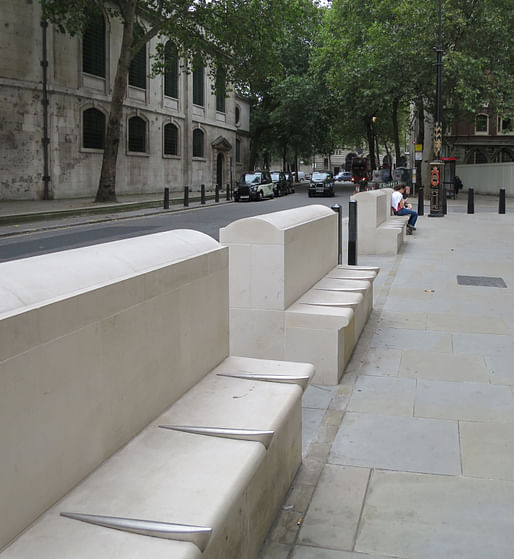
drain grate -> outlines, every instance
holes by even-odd
[[[504,281],[501,277],[474,276],[457,275],[457,281],[458,285],[480,286],[489,287],[495,287],[506,288],[507,286]]]

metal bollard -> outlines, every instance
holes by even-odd
[[[342,207],[337,203],[330,207],[334,212],[338,214],[338,264],[341,265],[342,263]]]
[[[229,201],[230,201],[230,188],[228,182],[226,185],[226,200]]]
[[[348,265],[357,265],[357,200],[350,200],[349,205],[349,213],[348,236]]]
[[[423,216],[424,214],[424,187],[420,186],[418,190],[418,204],[417,208],[418,216]]]
[[[217,183],[215,186],[215,202],[218,203],[220,198],[219,195],[219,186]]]
[[[184,188],[184,207],[188,207],[189,205],[189,188],[190,187],[186,186]]]
[[[443,215],[447,215],[447,193],[445,185],[443,183],[442,194],[442,205]]]
[[[205,185],[203,184],[201,184],[201,204],[204,205],[205,205],[206,201],[205,192]]]
[[[468,188],[468,194],[467,213],[470,214],[474,214],[474,189],[472,188]]]
[[[499,197],[499,214],[505,214],[506,212],[505,190],[506,189],[502,188],[501,188],[499,192],[500,196]]]
[[[166,187],[164,189],[164,209],[169,209],[169,189],[170,188]]]

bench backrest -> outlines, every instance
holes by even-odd
[[[211,238],[197,231],[179,230],[51,254],[0,264],[0,495],[0,549],[50,506],[166,409],[228,355],[228,251]]]
[[[328,207],[321,205],[311,205],[238,220],[220,230],[220,242],[230,248],[230,306],[243,308],[285,310],[328,272],[337,265],[337,215]]]
[[[385,222],[391,216],[391,189],[386,188],[377,190],[360,192],[352,195],[351,199],[357,201],[358,205],[358,233],[360,234],[361,230],[370,229],[375,229]]]

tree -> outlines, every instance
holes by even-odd
[[[275,22],[287,7],[287,0],[51,0],[40,0],[43,8],[43,17],[54,23],[60,31],[73,35],[82,33],[92,15],[103,12],[108,19],[121,21],[123,29],[120,53],[113,85],[110,111],[107,127],[100,179],[96,197],[97,202],[116,201],[116,165],[120,138],[123,103],[131,61],[145,44],[154,38],[158,38],[157,55],[153,65],[153,72],[160,72],[165,65],[165,44],[170,40],[177,49],[178,54],[187,61],[200,60],[210,68],[214,75],[216,68],[223,68],[227,79],[237,83],[246,83],[251,64],[259,60],[261,64],[271,64],[266,47],[273,34]]]

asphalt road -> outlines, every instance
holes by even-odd
[[[164,213],[151,214],[120,219],[121,214],[114,214],[109,221],[74,225],[64,221],[60,228],[29,233],[0,239],[0,262],[107,242],[174,229],[194,229],[207,234],[218,240],[219,229],[238,219],[286,209],[314,204],[322,204],[330,207],[337,203],[343,207],[343,216],[348,216],[348,200],[354,189],[353,185],[346,183],[336,183],[336,197],[326,197],[308,198],[305,185],[297,187],[296,193],[283,197],[257,202],[244,202],[223,204],[218,206],[214,205]]]

